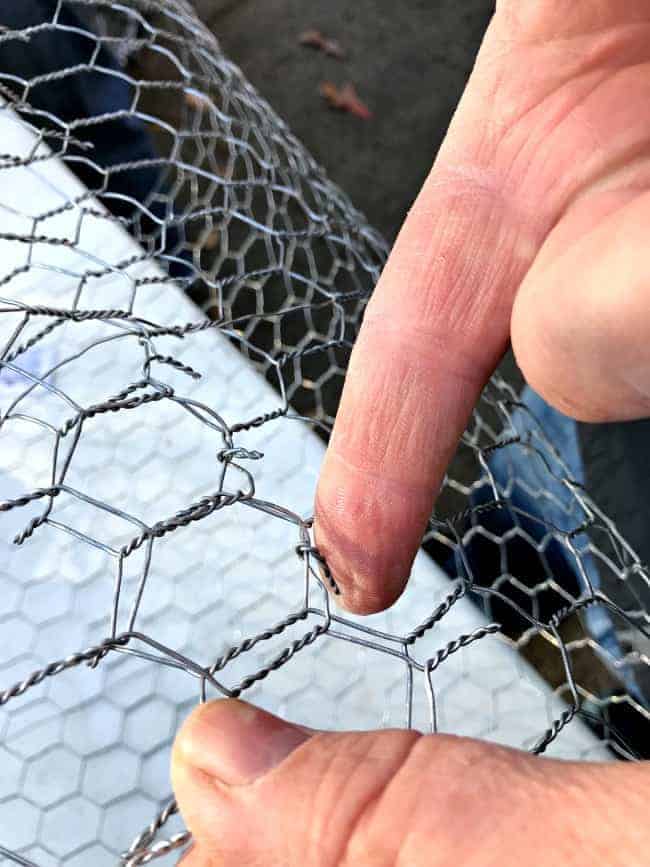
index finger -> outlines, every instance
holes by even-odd
[[[388,607],[403,590],[446,468],[484,384],[506,348],[513,297],[525,265],[517,252],[519,229],[494,180],[483,174],[448,172],[436,166],[411,211],[372,298],[351,359],[341,403],[320,478],[316,502],[316,540],[341,590],[344,607],[360,613],[370,613]]]
[[[577,141],[583,143],[581,155],[589,156],[589,138],[578,138],[579,120],[560,137],[550,135],[565,114],[568,98],[560,86],[578,73],[582,54],[560,51],[549,41],[561,15],[549,7],[545,33],[523,34],[497,13],[490,26],[474,71],[435,164],[407,218],[370,303],[351,360],[339,411],[321,474],[316,499],[316,541],[342,592],[341,602],[350,610],[366,614],[388,607],[403,590],[446,469],[482,389],[508,345],[512,309],[516,292],[553,225],[559,220],[579,181]]]

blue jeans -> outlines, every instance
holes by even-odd
[[[493,452],[489,461],[490,470],[498,487],[504,486],[514,475],[519,483],[510,491],[510,501],[516,510],[537,517],[540,521],[523,519],[526,531],[533,538],[539,540],[546,534],[548,525],[552,525],[562,532],[567,533],[582,525],[586,516],[581,510],[570,486],[565,483],[567,477],[580,485],[585,484],[585,471],[580,450],[577,423],[556,411],[527,386],[521,396],[523,407],[515,410],[512,416],[512,434],[526,438],[539,426],[557,453],[536,442],[547,464],[542,470],[541,460],[520,447],[506,447]],[[590,538],[584,531],[572,537],[572,544],[579,557],[574,556],[568,548],[555,538],[547,550],[553,562],[556,581],[574,596],[583,594],[591,588],[595,591],[602,586],[598,565],[589,548]],[[625,657],[609,610],[600,604],[583,609],[583,618],[589,633],[607,655],[601,659],[614,670],[614,664]],[[630,666],[616,666],[614,673],[633,697],[643,702],[642,695]],[[540,487],[540,470],[543,478],[544,489],[551,497],[535,497],[533,492]],[[522,563],[522,575],[527,566]]]

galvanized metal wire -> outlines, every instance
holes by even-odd
[[[23,672],[0,689],[0,707],[7,706],[0,733],[12,762],[11,709],[83,665],[99,673],[124,656],[193,680],[195,699],[246,694],[332,640],[351,656],[360,651],[401,666],[403,725],[416,725],[418,695],[426,700],[426,727],[437,731],[448,694],[438,680],[454,658],[481,660],[481,648],[497,640],[540,671],[557,703],[549,720],[533,702],[530,715],[540,714],[536,738],[512,741],[539,754],[560,742],[580,719],[613,755],[638,759],[650,726],[650,577],[624,537],[590,498],[525,400],[497,374],[487,386],[450,469],[423,543],[449,575],[449,592],[418,610],[419,620],[381,627],[341,614],[332,600],[339,591],[312,539],[312,515],[259,486],[268,457],[256,436],[306,424],[326,438],[332,425],[351,347],[388,250],[385,244],[234,66],[185,3],[160,0],[40,0],[0,12],[0,117],[28,129],[34,147],[0,154],[0,249],[11,252],[0,275],[0,434],[6,454],[34,464],[34,484],[0,496],[2,518],[24,514],[12,542],[23,548],[64,536],[76,551],[91,548],[114,566],[105,608],[92,611],[93,643]],[[161,621],[145,611],[157,593],[156,564],[174,548],[190,560],[192,548],[211,544],[196,529],[227,514],[248,512],[264,523],[286,526],[294,538],[280,569],[299,576],[301,601],[261,628],[252,612],[268,595],[252,573],[253,608],[240,607],[239,638],[212,659],[189,641],[166,640]],[[181,449],[184,429],[171,426],[178,418],[202,432],[212,457],[199,471],[204,489],[169,512],[158,512],[163,493],[142,510],[136,481],[150,457],[126,465],[103,454],[127,457],[145,428],[167,433]],[[275,405],[241,405],[239,412],[224,411],[225,392],[240,388],[226,373],[208,384],[202,379],[213,333],[234,345],[275,389]],[[185,830],[168,828],[178,819],[175,803],[162,790],[158,813],[133,841],[113,840],[120,862],[131,867],[164,857],[189,843]],[[35,172],[57,160],[79,183],[59,193],[59,204],[14,201],[11,190],[20,172]],[[47,816],[36,841],[0,850],[8,861],[28,865],[87,858],[92,841],[48,850]],[[490,737],[490,719],[506,711],[508,693],[525,675],[517,671],[472,711]],[[198,304],[195,316],[160,317],[159,296],[180,289]],[[480,624],[451,634],[443,629],[462,599],[486,615]],[[118,229],[134,243],[120,260],[89,240]],[[27,758],[11,792],[0,789],[0,815],[27,797]],[[17,598],[30,576],[15,573],[13,560],[2,567]],[[168,465],[170,474],[206,457],[186,453]],[[214,589],[212,611],[237,588],[228,582]],[[29,627],[31,607],[26,602],[19,615]],[[57,583],[57,562],[52,562],[48,581]],[[119,493],[105,494],[109,480]]]

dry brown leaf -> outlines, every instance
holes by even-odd
[[[345,111],[364,120],[368,120],[372,118],[372,113],[368,107],[359,97],[353,84],[349,83],[340,88],[331,81],[325,81],[321,83],[319,90],[321,94],[331,107],[338,110]]]
[[[300,34],[299,39],[299,44],[321,51],[330,56],[340,59],[345,58],[345,52],[338,40],[326,37],[320,30],[314,29],[309,29]]]

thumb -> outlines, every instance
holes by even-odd
[[[602,856],[613,844],[619,853],[626,849],[625,838],[612,820],[605,835],[602,819],[603,791],[608,791],[612,817],[617,800],[612,791],[629,789],[631,781],[616,780],[617,770],[545,760],[482,742],[447,736],[424,736],[412,731],[320,733],[291,725],[239,701],[221,700],[201,706],[182,727],[173,752],[172,775],[179,806],[196,842],[183,867],[336,867],[340,865],[407,865],[411,867],[441,867],[457,863],[510,865],[579,863],[565,857],[574,845],[591,864],[589,853]],[[627,800],[625,822],[636,821]],[[549,858],[541,862],[536,856],[543,850]]]
[[[371,808],[385,795],[396,776],[412,767],[410,758],[422,737],[415,732],[390,732],[342,734],[320,733],[293,725],[237,700],[220,700],[200,706],[183,726],[176,740],[172,762],[172,780],[181,812],[196,841],[188,863],[193,867],[224,865],[279,867],[317,867],[342,864],[344,852],[368,845]],[[380,844],[382,851],[400,850],[402,821],[394,816]]]

